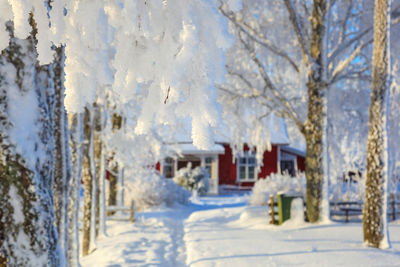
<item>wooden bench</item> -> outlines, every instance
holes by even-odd
[[[135,203],[132,199],[130,206],[107,206],[106,209],[107,216],[107,220],[122,221],[130,221],[132,224],[135,220],[135,216],[134,218],[135,212]],[[129,216],[117,215],[111,214],[113,215],[107,215],[114,212],[119,212],[117,211],[125,212],[129,213]]]

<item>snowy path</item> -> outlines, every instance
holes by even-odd
[[[400,224],[391,224],[390,229],[393,248],[388,250],[377,250],[363,247],[361,243],[362,237],[361,223],[321,225],[313,225],[289,223],[280,227],[267,225],[267,211],[265,207],[251,207],[245,206],[244,199],[237,197],[208,197],[194,200],[190,206],[177,209],[170,209],[141,213],[140,217],[134,225],[127,223],[109,223],[109,237],[104,238],[98,242],[98,249],[91,255],[82,259],[82,267],[96,267],[155,266],[172,267],[189,266],[194,267],[211,266],[301,266],[400,266]]]
[[[186,266],[185,261],[186,258],[183,237],[183,220],[191,213],[187,210],[184,209],[176,211],[172,210],[162,211],[155,211],[142,214],[133,225],[127,222],[107,222],[108,226],[108,233],[109,237],[102,238],[98,242],[97,249],[89,256],[82,258],[81,262],[83,267],[88,266],[98,267],[103,266],[111,267],[140,266],[175,266],[177,267]]]

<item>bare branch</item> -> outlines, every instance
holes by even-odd
[[[293,27],[294,27],[299,44],[300,45],[304,61],[307,67],[311,66],[310,65],[310,57],[311,59],[305,38],[306,34],[303,31],[302,27],[300,27],[300,23],[291,0],[284,0],[286,6],[289,14],[289,18]]]
[[[353,52],[345,59],[339,62],[333,72],[332,71],[331,81],[335,80],[336,76],[340,75],[340,73],[342,73],[360,53],[362,50],[367,44],[362,43],[356,48],[355,48]]]
[[[265,70],[262,63],[260,61],[257,57],[255,52],[243,38],[239,35],[239,39],[244,46],[245,48],[248,52],[251,58],[256,65],[265,83],[267,88],[269,89],[272,94],[279,102],[281,106],[285,109],[287,113],[289,118],[293,120],[297,125],[302,125],[301,121],[299,119],[297,114],[294,110],[291,104],[280,92],[275,86],[274,84]]]
[[[353,44],[358,41],[367,34],[371,32],[372,31],[372,27],[370,27],[366,29],[358,34],[354,37],[345,42],[340,43],[340,44],[329,53],[328,58],[328,64],[334,61],[334,60],[340,53]],[[371,43],[372,41],[372,39],[364,43],[365,45]]]
[[[349,17],[350,17],[353,6],[353,1],[350,1],[350,2],[346,11],[346,14],[343,20],[342,19],[341,27],[340,38],[339,36],[338,44],[341,44],[345,37],[347,30],[347,24]]]
[[[366,67],[356,71],[348,71],[339,75],[338,75],[330,82],[332,83],[339,82],[337,81],[344,80],[350,80],[354,79],[356,80],[358,79],[370,81],[371,79],[371,75],[366,74],[366,71],[369,70],[369,66]]]
[[[224,10],[221,5],[219,8],[220,12],[232,22],[235,26],[237,28],[255,42],[259,44],[267,49],[271,52],[281,57],[287,61],[295,70],[297,72],[299,72],[299,68],[292,58],[284,51],[280,49],[273,44],[266,38],[261,33],[257,33],[257,31],[249,25],[243,22],[239,22],[239,21],[233,12],[231,12]]]

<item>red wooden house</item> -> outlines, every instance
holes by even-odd
[[[176,156],[166,158],[161,164],[157,164],[157,168],[166,178],[172,178],[179,169],[186,166],[190,162],[193,168],[198,166],[202,166],[208,169],[210,174],[211,193],[218,194],[218,187],[223,185],[240,188],[253,186],[258,179],[268,177],[271,173],[286,172],[292,175],[299,171],[303,172],[305,169],[305,153],[289,146],[289,139],[286,131],[286,127],[283,122],[282,129],[276,129],[271,139],[271,151],[265,151],[263,155],[263,165],[257,173],[257,163],[254,150],[252,152],[246,144],[244,147],[244,152],[237,155],[233,155],[230,143],[222,138],[218,138],[213,147],[206,150],[200,150],[193,145],[190,138],[188,138],[184,135],[180,135],[177,142],[173,142],[175,147],[180,151]]]

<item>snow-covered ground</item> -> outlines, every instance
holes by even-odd
[[[106,266],[110,267],[125,266],[163,266],[168,267],[191,266],[195,267],[202,266],[342,266],[400,266],[400,223],[396,222],[390,224],[390,235],[392,242],[392,249],[380,250],[364,247],[362,243],[362,223],[333,223],[326,225],[312,225],[290,221],[282,226],[272,226],[268,224],[267,207],[251,207],[246,205],[246,197],[230,196],[194,198],[188,207],[179,207],[139,213],[137,220],[133,225],[127,222],[108,222],[108,236],[98,241],[97,249],[90,255],[81,259],[82,267],[95,267]]]

